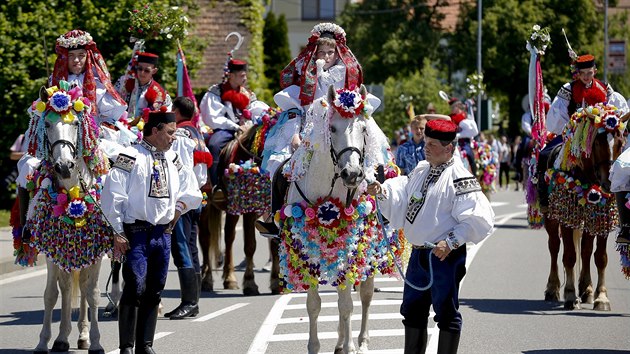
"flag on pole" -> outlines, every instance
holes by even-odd
[[[190,98],[193,102],[195,107],[195,113],[192,119],[192,123],[199,129],[199,122],[200,118],[198,105],[192,89],[189,76],[184,53],[178,39],[177,66],[176,65],[177,88],[177,96],[180,97],[182,96]]]

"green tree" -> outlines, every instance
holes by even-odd
[[[279,78],[281,70],[292,60],[289,46],[287,22],[284,14],[277,17],[273,12],[269,12],[265,21],[265,26],[263,34],[264,38],[264,51],[265,75],[268,79],[268,87],[272,93],[278,92],[281,88]]]
[[[546,52],[541,62],[545,84],[553,98],[562,84],[571,80],[569,65],[570,61],[562,31],[563,27],[574,50],[579,54],[590,52],[601,59],[603,50],[602,32],[603,16],[598,12],[592,0],[487,0],[483,1],[482,44],[483,73],[488,95],[507,105],[507,117],[502,117],[509,119],[509,133],[518,134],[522,112],[521,100],[528,90],[527,86],[529,55],[525,48],[526,40],[530,35],[534,24],[550,28],[553,45]],[[462,3],[462,13],[457,28],[450,41],[456,67],[463,68],[470,73],[476,71],[477,10],[475,3]]]
[[[433,5],[428,5],[426,0],[373,0],[349,4],[340,15],[338,21],[346,31],[348,45],[352,50],[363,67],[365,81],[369,83],[381,83],[393,76],[411,74],[423,65],[423,59],[428,58],[433,60],[437,59],[440,37],[440,22],[444,16],[437,11],[441,5],[439,0]]]
[[[384,112],[375,114],[375,118],[381,128],[387,136],[392,137],[395,130],[401,128],[409,123],[409,118],[406,112],[406,108],[409,103],[413,104],[416,115],[417,114],[425,113],[425,109],[429,103],[433,103],[438,113],[448,113],[449,109],[448,104],[436,95],[439,90],[449,90],[449,87],[443,84],[439,73],[437,69],[433,67],[432,63],[427,57],[423,62],[422,70],[414,72],[408,75],[388,78],[385,82],[384,93]]]

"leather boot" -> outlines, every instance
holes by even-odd
[[[458,352],[458,348],[460,337],[460,332],[451,332],[443,330],[440,330],[439,335],[438,347],[437,354],[455,354]]]
[[[118,310],[118,320],[120,351],[121,354],[132,354],[135,340],[137,313],[137,307],[131,305],[120,303]]]
[[[428,338],[427,328],[417,328],[413,327],[405,326],[405,339],[404,354],[425,354],[426,350]]]
[[[200,273],[196,273],[197,289],[196,303],[199,305],[199,301],[201,292],[202,274],[199,272]]]
[[[181,291],[181,303],[168,317],[172,320],[183,319],[189,317],[193,317],[197,316],[199,312],[198,301],[198,289],[197,276],[194,268],[182,268],[178,269]]]
[[[138,310],[138,321],[136,329],[136,347],[135,354],[156,354],[152,347],[157,323],[159,304],[159,300],[157,305],[150,305],[151,307],[141,304]]]

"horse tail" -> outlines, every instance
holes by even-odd
[[[80,286],[80,271],[76,270],[72,270],[71,289],[71,308],[75,310],[79,308]]]

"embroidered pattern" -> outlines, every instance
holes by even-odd
[[[127,172],[130,173],[133,168],[135,164],[136,158],[128,155],[123,154],[119,154],[114,165],[113,166],[114,168],[118,168]]]
[[[173,162],[177,170],[177,171],[181,171],[181,170],[183,167],[183,163],[182,163],[180,158],[179,155],[176,154],[176,156]]]
[[[571,90],[564,87],[561,87],[557,95],[561,98],[567,100],[565,101],[570,101],[572,96]]]
[[[450,249],[453,250],[457,249],[460,245],[458,241],[455,236],[453,231],[450,231],[447,236],[446,241]]]
[[[473,192],[482,191],[481,186],[475,177],[470,177],[462,178],[454,180],[453,182],[456,192],[456,196],[467,194]]]
[[[167,181],[168,169],[167,162],[165,159],[164,152],[153,151],[152,154],[154,160],[153,165],[153,172],[151,176],[151,183],[150,188],[149,197],[158,198],[169,198],[170,196]]]
[[[411,223],[413,223],[423,205],[425,201],[429,186],[435,183],[439,178],[442,173],[447,167],[452,166],[454,162],[453,157],[449,161],[439,166],[431,168],[422,185],[419,196],[412,196],[407,208],[406,219]]]

